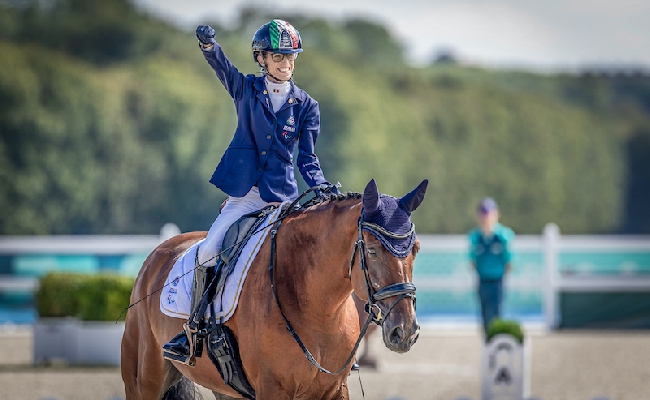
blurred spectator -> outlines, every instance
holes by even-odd
[[[488,197],[481,200],[477,209],[477,218],[478,226],[469,232],[469,257],[478,276],[478,295],[480,303],[484,331],[487,335],[488,326],[493,319],[501,317],[501,305],[503,297],[503,279],[505,275],[511,268],[511,257],[510,246],[515,234],[511,229],[499,223],[499,212],[497,204],[493,199]]]

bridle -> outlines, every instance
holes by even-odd
[[[412,223],[409,231],[404,234],[397,234],[389,231],[378,225],[363,221],[363,212],[358,221],[358,237],[355,243],[350,261],[349,276],[351,279],[352,269],[358,249],[360,267],[363,273],[368,299],[365,306],[365,310],[377,325],[383,325],[384,320],[400,300],[406,297],[412,298],[415,308],[416,294],[416,288],[414,284],[410,282],[403,282],[390,284],[378,290],[374,289],[365,256],[366,254],[366,247],[362,232],[364,229],[370,232],[376,236],[382,236],[394,239],[407,239],[415,234],[415,227]],[[381,308],[377,305],[377,302],[394,296],[398,296],[388,308],[387,312],[383,316]],[[382,244],[389,242],[383,239]]]
[[[371,322],[381,326],[389,314],[399,301],[407,297],[412,298],[415,307],[416,289],[414,284],[410,282],[392,283],[378,290],[374,289],[365,256],[366,248],[362,230],[367,230],[376,235],[380,235],[394,239],[405,239],[415,234],[414,224],[406,234],[398,234],[388,231],[381,226],[363,221],[363,211],[358,221],[358,235],[351,255],[349,277],[351,279],[352,270],[357,252],[359,253],[359,262],[363,275],[368,297],[365,309],[369,315],[348,358],[336,372],[331,372],[320,365],[306,347],[282,310],[276,290],[274,275],[274,268],[276,248],[276,235],[282,220],[278,220],[271,232],[271,246],[269,271],[272,291],[277,305],[284,320],[286,328],[300,347],[308,361],[320,371],[327,374],[338,375],[344,371],[354,357],[361,341],[366,333]],[[384,315],[377,302],[394,296],[399,296],[388,308]]]

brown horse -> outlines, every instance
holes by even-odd
[[[303,399],[348,399],[347,379],[352,364],[345,359],[353,352],[360,333],[359,318],[351,295],[353,291],[381,315],[373,316],[382,327],[384,344],[392,351],[407,352],[420,334],[414,307],[415,288],[412,284],[412,270],[419,244],[409,217],[425,196],[427,180],[401,199],[379,194],[373,179],[362,194],[334,195],[324,202],[292,213],[283,220],[277,232],[274,266],[274,278],[278,302],[274,297],[269,271],[271,240],[267,237],[248,273],[236,311],[226,324],[233,331],[238,342],[244,371],[259,400]],[[163,359],[161,346],[183,329],[184,320],[167,316],[160,312],[160,291],[175,260],[189,247],[204,236],[206,232],[194,232],[177,236],[161,244],[147,258],[135,282],[131,297],[132,303],[154,293],[128,311],[121,352],[121,367],[127,400],[177,399],[181,391],[197,383],[213,391],[217,399],[243,398],[225,383],[207,355],[197,358],[195,368]],[[282,312],[317,363],[332,372],[342,367],[340,374],[324,373],[312,365],[287,329]],[[392,214],[386,218],[386,209],[396,214],[404,212],[411,231],[394,234],[390,230]],[[396,257],[391,244],[409,241],[403,257]],[[378,215],[384,224],[364,223],[367,215]]]

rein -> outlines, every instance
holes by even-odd
[[[369,315],[349,356],[340,368],[336,372],[331,372],[320,365],[307,348],[283,312],[278,297],[274,278],[276,251],[276,236],[282,220],[276,221],[275,226],[271,232],[271,246],[269,271],[272,291],[281,315],[285,322],[285,326],[293,338],[302,350],[308,361],[321,372],[332,375],[337,375],[343,372],[353,359],[360,344],[368,329],[371,322],[382,325],[386,318],[398,302],[407,296],[415,302],[416,287],[413,283],[407,282],[390,284],[376,291],[373,287],[365,257],[365,243],[362,232],[364,227],[381,228],[381,234],[389,237],[403,239],[414,233],[414,225],[407,234],[394,234],[377,225],[368,223],[363,221],[363,215],[360,215],[358,225],[358,237],[355,242],[350,262],[350,277],[356,254],[358,249],[360,266],[364,274],[364,280],[368,294],[368,298],[365,308]],[[384,316],[377,302],[393,296],[399,296],[389,307]]]

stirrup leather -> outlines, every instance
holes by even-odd
[[[195,366],[196,358],[195,350],[196,342],[196,335],[198,331],[195,326],[193,329],[189,323],[185,323],[183,327],[188,339],[189,349],[188,366]]]

